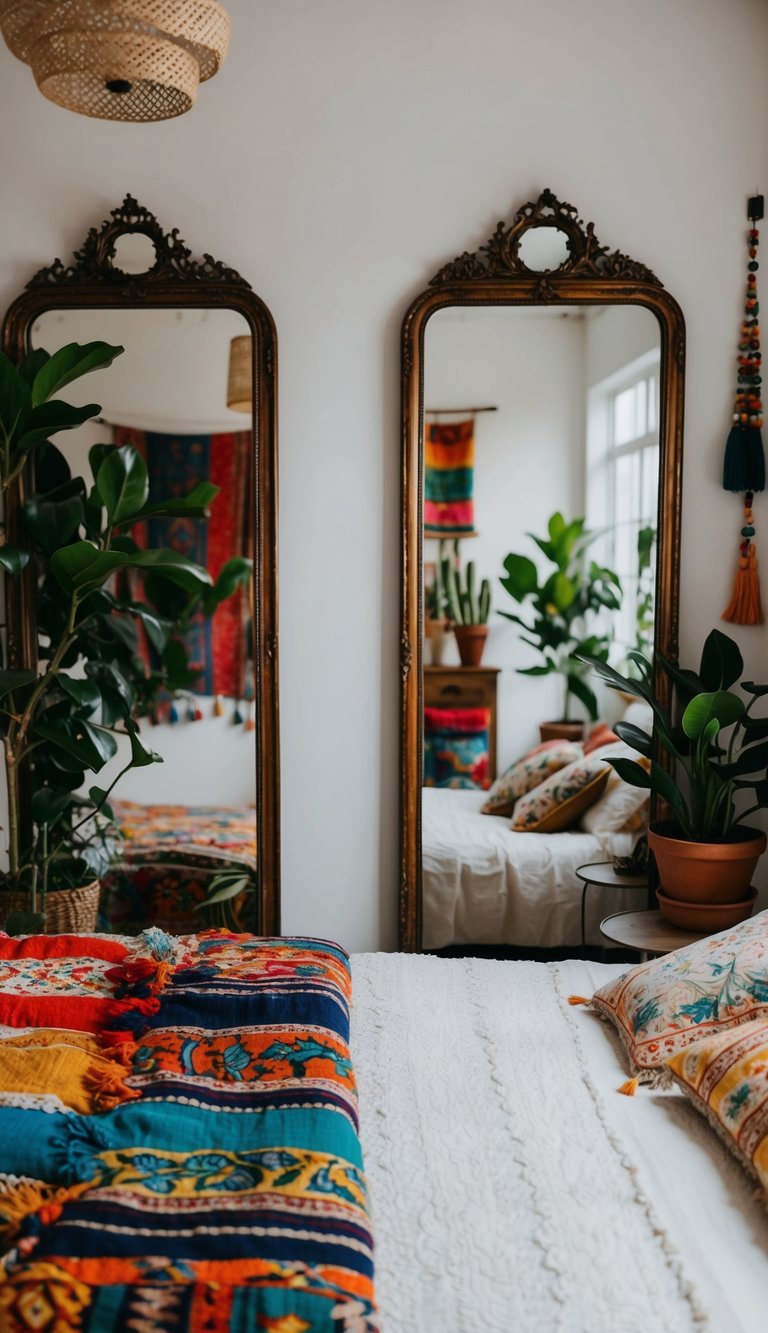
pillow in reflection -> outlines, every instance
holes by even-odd
[[[545,743],[545,747],[537,747],[515,762],[492,784],[486,801],[480,813],[507,816],[511,815],[519,798],[536,788],[551,776],[583,756],[583,748],[579,743],[556,741]]]
[[[587,755],[604,746],[618,742],[619,738],[605,722],[599,722],[592,728],[584,745],[584,754]]]
[[[426,707],[424,711],[424,786],[487,789],[489,781],[490,710],[465,708],[453,709]]]
[[[613,768],[609,768],[609,775],[605,789],[599,798],[582,816],[581,829],[592,834],[638,831],[648,825],[649,795],[646,790],[633,787],[620,778]],[[594,751],[591,757],[603,761],[613,758],[626,758],[635,760],[648,770],[651,762],[641,757],[632,748],[619,740]]]
[[[554,774],[517,801],[510,826],[513,831],[546,833],[563,831],[573,826],[588,807],[599,798],[608,781],[610,768],[596,756],[580,758]]]

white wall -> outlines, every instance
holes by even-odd
[[[398,868],[399,326],[406,306],[443,262],[487,239],[498,221],[547,185],[595,222],[600,240],[649,264],[680,301],[688,324],[682,633],[683,657],[691,660],[728,600],[741,516],[738,500],[720,491],[719,475],[733,387],[735,347],[743,297],[745,198],[768,179],[768,8],[762,0],[540,0],[391,0],[378,6],[351,0],[227,0],[235,24],[231,56],[188,116],[156,126],[127,126],[86,120],[44,102],[26,68],[0,49],[0,75],[6,130],[0,143],[1,209],[0,305],[8,304],[39,265],[80,246],[86,231],[131,191],[198,251],[207,250],[242,271],[270,306],[278,326],[281,388],[281,651],[283,918],[285,929],[335,936],[352,949],[391,947],[396,939]],[[736,630],[752,673],[765,678],[768,628]],[[758,532],[768,580],[768,502],[757,501]]]

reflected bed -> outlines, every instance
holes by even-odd
[[[508,818],[480,814],[486,792],[425,787],[422,794],[423,902],[423,944],[426,950],[465,944],[507,945],[523,948],[578,947],[581,943],[581,895],[583,886],[574,873],[579,866],[629,854],[637,838],[637,833],[614,833],[597,835],[575,831],[548,834],[510,831]],[[600,944],[599,922],[607,913],[639,907],[637,892],[592,889],[587,898],[586,943]]]

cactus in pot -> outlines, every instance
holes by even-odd
[[[475,565],[474,561],[468,561],[463,580],[461,568],[447,559],[442,562],[446,603],[453,626],[462,665],[475,667],[480,663],[488,630],[488,619],[490,611],[491,592],[489,579],[483,579],[478,590]]]

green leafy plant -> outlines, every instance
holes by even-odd
[[[743,660],[736,642],[714,629],[704,644],[698,671],[681,669],[657,653],[657,659],[673,691],[673,707],[668,708],[655,685],[652,664],[641,652],[629,654],[639,671],[639,680],[625,678],[599,658],[586,655],[582,657],[612,689],[637,693],[653,708],[654,732],[671,762],[669,771],[657,759],[653,737],[639,727],[623,722],[616,723],[616,733],[651,764],[648,769],[632,759],[609,760],[624,782],[653,792],[670,806],[675,836],[697,843],[726,843],[739,837],[738,827],[757,811],[768,808],[768,718],[752,716],[752,709],[768,692],[768,685],[742,680]],[[743,791],[751,794],[752,803],[737,813],[736,796]]]
[[[586,531],[584,517],[566,521],[558,511],[550,519],[546,539],[527,534],[553,568],[543,577],[534,559],[521,554],[508,554],[504,562],[506,576],[500,579],[502,586],[527,614],[499,613],[525,631],[519,638],[543,657],[543,664],[518,669],[520,674],[537,677],[558,673],[565,677],[563,720],[570,720],[572,698],[579,699],[592,721],[598,717],[598,702],[594,691],[585,680],[584,655],[606,661],[612,640],[609,634],[596,627],[598,613],[620,609],[622,593],[621,584],[616,572],[586,559],[586,549],[598,534]]]
[[[635,607],[635,650],[647,654],[652,651],[655,622],[654,609],[653,553],[656,540],[656,531],[653,526],[647,525],[639,529],[637,539],[637,595]]]
[[[203,915],[207,927],[213,928],[218,927],[238,931],[244,930],[244,922],[241,913],[244,896],[255,894],[256,886],[252,875],[238,871],[223,871],[211,877],[205,900],[197,905],[195,909]]]
[[[96,445],[90,451],[91,482],[72,476],[65,458],[48,437],[55,429],[69,429],[100,413],[98,404],[79,409],[47,402],[47,416],[36,415],[42,399],[98,365],[107,365],[122,349],[94,343],[82,348],[73,344],[50,357],[43,351],[32,352],[17,370],[5,357],[0,364],[0,446],[3,491],[7,494],[33,453],[37,488],[26,503],[22,517],[28,543],[1,561],[9,576],[18,576],[32,558],[35,571],[35,609],[39,635],[37,668],[0,671],[0,738],[3,746],[9,806],[8,867],[0,882],[5,889],[25,891],[32,915],[16,915],[13,930],[40,928],[46,890],[81,883],[103,865],[110,832],[110,793],[126,770],[158,762],[161,758],[143,745],[135,719],[141,701],[135,684],[147,676],[137,643],[137,625],[142,624],[153,647],[163,654],[197,608],[209,613],[247,577],[243,561],[224,568],[215,586],[207,570],[171,549],[140,550],[129,534],[134,525],[155,516],[205,517],[219,487],[202,481],[187,496],[159,499],[150,496],[146,463],[132,446]],[[174,589],[176,618],[161,615],[145,601],[114,593],[118,580],[129,571],[140,571],[149,586]],[[84,792],[87,774],[98,774],[116,753],[121,735],[128,746],[127,761],[107,789],[92,785]],[[29,818],[22,818],[22,791],[30,792]]]

